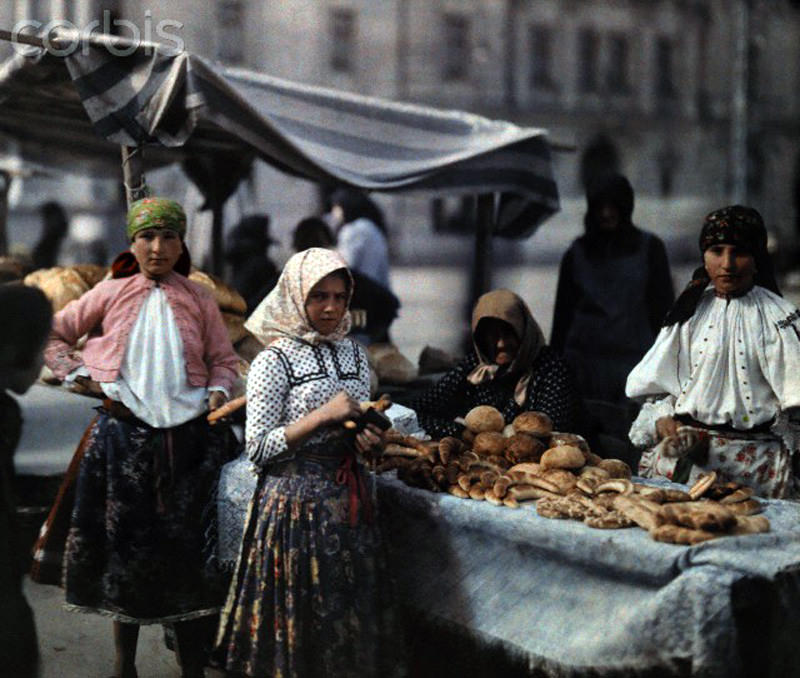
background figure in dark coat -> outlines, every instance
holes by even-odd
[[[65,212],[59,203],[50,201],[43,204],[40,209],[42,217],[42,229],[39,239],[32,252],[32,260],[35,269],[55,267],[58,263],[58,258],[62,243],[67,235],[69,225]]]
[[[33,613],[22,592],[22,565],[19,555],[23,553],[16,517],[13,456],[21,434],[22,418],[19,405],[7,391],[23,395],[37,379],[43,364],[42,351],[51,326],[52,314],[50,303],[38,288],[4,284],[0,289],[0,305],[6,315],[3,332],[0,336],[0,674],[19,678],[32,678],[38,674],[38,645]]]
[[[563,355],[575,372],[581,391],[585,398],[613,402],[625,402],[624,388],[627,376],[651,345],[674,298],[673,286],[664,244],[658,237],[633,226],[634,192],[628,180],[620,175],[609,175],[598,180],[587,192],[587,211],[585,217],[585,234],[574,241],[561,261],[550,345]]]
[[[277,241],[269,236],[270,222],[269,217],[263,213],[245,217],[233,228],[228,237],[228,244],[225,254],[226,260],[231,266],[230,282],[247,302],[247,310],[248,316],[278,281],[279,272],[275,264],[268,258],[268,248]]]

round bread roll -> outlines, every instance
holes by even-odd
[[[590,451],[591,452],[584,452],[584,456],[586,461],[587,466],[597,467],[602,460],[602,458],[594,453]]]
[[[505,439],[501,433],[494,431],[484,431],[476,434],[472,446],[473,451],[481,456],[502,455],[505,447]]]
[[[515,432],[520,433],[525,433],[539,437],[544,437],[548,436],[552,433],[553,427],[552,421],[546,413],[534,411],[520,413],[514,420],[513,425]]]
[[[236,344],[249,334],[247,330],[244,327],[245,318],[242,316],[224,311],[221,313],[231,344]]]
[[[55,267],[41,271],[36,271],[25,278],[25,284],[37,287],[47,296],[51,303],[54,312],[58,312],[70,302],[77,299],[90,288],[85,282],[73,269],[61,267]]]
[[[189,279],[210,289],[220,310],[244,316],[247,312],[247,305],[245,300],[237,291],[226,284],[218,277],[196,269],[190,271]]]
[[[598,467],[608,472],[610,478],[618,478],[629,479],[632,474],[630,467],[624,461],[617,459],[603,459],[598,463]]]
[[[559,432],[553,431],[550,437],[549,446],[551,447],[555,447],[563,445],[570,445],[578,448],[585,454],[591,451],[586,440],[581,436],[577,434],[566,432]]]
[[[540,460],[540,464],[543,469],[574,469],[581,468],[585,463],[584,454],[579,448],[569,445],[561,445],[546,450],[542,455]]]
[[[95,264],[76,264],[70,267],[70,268],[78,274],[91,289],[93,287],[98,283],[105,279],[109,272],[109,268],[107,267]]]
[[[489,432],[499,432],[503,431],[505,424],[503,416],[497,409],[491,406],[482,405],[473,408],[465,415],[465,423],[468,429],[474,433]]]
[[[529,461],[538,462],[546,447],[542,441],[527,434],[521,433],[517,433],[506,439],[505,455],[508,460],[515,464],[524,461]]]

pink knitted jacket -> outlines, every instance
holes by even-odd
[[[157,282],[138,273],[130,277],[101,282],[55,315],[51,334],[45,352],[45,361],[56,376],[62,379],[76,368],[85,365],[96,382],[112,382],[116,380],[126,349],[128,338],[145,298],[156,283],[163,288],[182,338],[188,382],[194,387],[220,386],[229,391],[237,375],[238,358],[234,352],[218,307],[210,291],[173,271]],[[79,339],[87,333],[89,338],[80,353],[75,347]]]

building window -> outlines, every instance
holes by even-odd
[[[597,75],[598,69],[599,41],[597,33],[591,29],[585,29],[580,32],[579,39],[579,86],[581,91],[585,93],[591,93],[598,91],[598,79]]]
[[[217,5],[218,39],[218,57],[221,61],[231,64],[241,64],[244,60],[244,9],[241,0],[221,0]]]
[[[552,32],[548,27],[539,25],[532,25],[529,29],[530,77],[529,82],[531,89],[555,90],[555,82],[552,74],[553,70],[552,63]]]
[[[354,69],[354,57],[356,42],[356,15],[354,10],[346,8],[331,8],[329,15],[330,58],[329,63],[332,71],[340,73],[352,73]]]
[[[674,98],[676,92],[674,83],[673,70],[673,56],[674,52],[672,43],[669,39],[661,37],[656,41],[656,93],[659,98],[664,99]]]
[[[610,93],[617,94],[624,94],[629,92],[630,88],[628,76],[629,64],[629,44],[626,36],[619,34],[610,36],[609,42],[609,56],[607,76],[607,86]]]
[[[464,14],[446,13],[443,18],[443,34],[444,55],[442,76],[444,80],[453,81],[459,81],[466,80],[469,74],[470,62],[470,21]]]

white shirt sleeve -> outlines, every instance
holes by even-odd
[[[637,417],[634,421],[629,432],[629,438],[632,444],[638,448],[642,449],[654,446],[658,441],[656,430],[656,423],[660,418],[674,415],[675,398],[670,395],[649,400],[643,404]]]
[[[269,350],[264,350],[254,360],[248,373],[247,388],[247,411],[245,435],[246,451],[250,460],[260,465],[288,450],[285,434],[286,407],[289,391],[289,386],[287,374],[277,354]]]
[[[770,295],[767,301],[762,303],[762,330],[763,339],[759,347],[758,356],[761,369],[767,381],[777,397],[782,411],[791,410],[800,407],[800,311],[781,298]],[[768,293],[762,295],[767,298]]]

